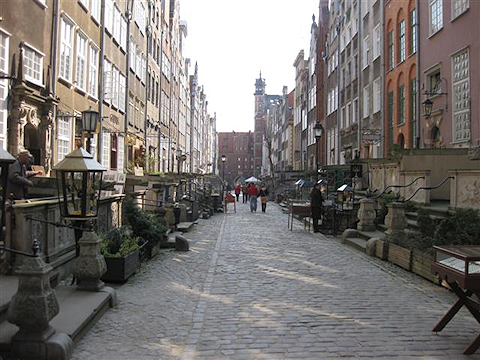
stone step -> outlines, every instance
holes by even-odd
[[[187,232],[192,228],[195,223],[196,222],[180,222],[177,226],[177,231],[183,232]]]
[[[344,243],[360,251],[365,252],[366,252],[366,250],[367,240],[362,238],[346,238]]]

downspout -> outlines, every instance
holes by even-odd
[[[149,60],[149,52],[148,50],[149,38],[151,39],[152,26],[151,25],[151,9],[153,5],[151,0],[148,0],[148,24],[145,30],[146,34],[146,57],[145,72],[146,70],[145,77],[145,99],[144,122],[144,132],[145,154],[145,165],[148,169],[149,172],[153,172],[155,170],[150,168],[149,144],[147,143],[148,135],[147,133],[148,129],[148,98],[149,88],[151,85],[150,80],[150,76],[147,76]]]
[[[340,82],[341,52],[341,41],[340,43],[341,35],[341,23],[339,22],[337,26],[337,38],[338,36],[337,43],[337,64],[338,64],[336,69],[337,73],[336,79],[337,97],[336,120],[337,129],[335,138],[336,140],[336,144],[334,144],[336,161],[336,165],[340,165],[340,134],[339,136],[340,130],[340,124],[341,120],[340,117],[341,113],[340,108],[340,86],[341,80]],[[341,20],[343,23],[343,19]],[[343,17],[343,13],[342,16]]]
[[[129,159],[128,144],[126,147],[125,145],[127,139],[128,131],[128,120],[130,115],[129,98],[129,91],[130,67],[130,42],[130,29],[132,16],[132,12],[134,0],[129,0],[127,3],[127,7],[125,15],[127,20],[127,35],[126,64],[126,69],[125,102],[125,109],[124,130],[124,153],[125,163],[127,168],[130,161]],[[104,0],[102,2],[102,9],[104,6]],[[129,9],[129,4],[131,5]],[[125,147],[127,150],[125,152]]]
[[[54,0],[53,5],[52,33],[52,41],[51,58],[50,60],[52,72],[52,97],[56,98],[57,72],[57,65],[58,37],[59,9],[59,0]],[[50,164],[48,164],[51,170],[52,166],[53,167],[55,151],[55,137],[56,131],[55,127],[56,121],[54,122],[51,129],[50,144],[51,151]],[[53,115],[55,120],[57,119],[58,106],[54,102],[53,107]]]
[[[420,123],[420,110],[421,106],[420,87],[421,82],[420,79],[421,74],[420,63],[421,65],[420,58],[420,28],[419,24],[420,14],[420,0],[416,0],[416,14],[415,25],[417,28],[417,37],[416,41],[417,45],[417,52],[416,56],[417,66],[417,81],[416,79],[417,92],[415,101],[417,102],[416,111],[416,122],[415,126],[416,126],[415,132],[416,137],[415,138],[414,148],[420,149],[420,132],[421,128]]]
[[[101,31],[100,46],[99,77],[99,100],[98,104],[99,120],[99,130],[97,142],[97,158],[99,163],[103,165],[102,162],[103,131],[103,112],[104,90],[104,60],[105,26],[105,0],[101,0]]]
[[[164,8],[162,5],[161,9],[160,26],[161,33],[160,48],[160,54],[157,54],[157,60],[160,56],[159,68],[160,66],[159,83],[159,89],[160,93],[159,98],[159,121],[160,123],[158,137],[158,143],[159,151],[158,149],[159,167],[159,171],[162,164],[163,166],[162,157],[163,150],[162,145],[162,121],[161,114],[162,116],[163,92],[162,84],[163,72],[163,51],[164,29],[163,23],[164,17]],[[164,168],[161,169],[165,172]]]
[[[384,36],[385,32],[385,18],[384,20],[385,12],[385,4],[383,0],[381,4],[381,26],[382,30],[380,35],[381,37],[381,70],[380,70],[382,86],[381,97],[380,102],[381,100],[382,114],[382,120],[380,123],[381,126],[380,133],[381,138],[380,143],[380,153],[382,158],[386,157],[384,153],[385,149],[385,121],[387,121],[385,118],[385,90],[386,92],[385,83],[385,44],[384,40],[385,40]]]
[[[357,28],[358,33],[357,37],[358,41],[358,45],[357,49],[358,53],[358,69],[356,69],[358,74],[359,80],[358,79],[359,85],[358,94],[362,93],[364,97],[365,95],[363,92],[363,78],[362,73],[363,69],[363,65],[359,65],[362,63],[363,49],[363,25],[361,9],[361,5],[362,1],[358,1],[358,30]],[[363,115],[363,96],[361,102],[359,97],[358,105],[359,108],[357,134],[357,145],[359,154],[361,154],[362,147],[361,144],[361,139]],[[369,77],[368,81],[370,82],[370,73],[373,73],[373,63],[372,61],[371,71],[369,71]],[[369,114],[372,120],[374,114]],[[373,8],[372,10],[372,22],[373,20]],[[352,159],[356,155],[352,153]],[[373,94],[372,98],[376,95]],[[371,89],[372,93],[374,89]]]

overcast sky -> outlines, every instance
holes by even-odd
[[[293,64],[300,50],[305,50],[305,58],[309,57],[310,33],[313,13],[317,21],[319,0],[180,0],[180,17],[187,22],[188,35],[184,45],[184,57],[191,59],[193,65],[197,62],[199,69],[199,84],[203,85],[209,105],[208,110],[211,115],[216,111],[217,119],[217,131],[222,132],[236,131],[240,132],[253,131],[254,123],[254,101],[255,81],[259,76],[260,70],[266,82],[266,94],[280,95],[284,85],[288,86],[288,91],[294,90],[295,74]],[[193,74],[193,66],[189,72]]]

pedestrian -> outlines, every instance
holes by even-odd
[[[313,225],[314,232],[319,232],[319,227],[318,222],[321,218],[323,213],[323,199],[321,191],[321,179],[314,186],[310,194],[311,206],[311,214]]]
[[[266,209],[268,198],[268,191],[266,187],[267,186],[262,186],[259,192],[259,195],[261,200],[262,212],[266,213]]]
[[[248,200],[248,185],[245,183],[242,187],[243,203],[246,203]]]
[[[236,197],[236,201],[238,202],[239,201],[240,191],[241,193],[241,188],[240,184],[236,183],[238,184],[235,184],[234,189]]]
[[[257,209],[257,199],[259,192],[258,186],[252,183],[251,183],[249,188],[248,193],[250,201],[250,208],[251,212],[255,211],[256,213]]]
[[[9,197],[12,193],[14,200],[20,200],[26,198],[27,191],[27,187],[33,187],[33,182],[29,178],[33,176],[42,174],[42,170],[36,171],[27,171],[26,167],[31,161],[33,157],[29,151],[25,149],[20,150],[14,163],[10,165],[9,169],[9,173],[7,187],[7,197]]]

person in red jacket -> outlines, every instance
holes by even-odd
[[[251,212],[255,211],[256,213],[257,207],[257,199],[259,192],[258,186],[253,183],[251,183],[248,190],[248,194],[250,199],[250,206]]]

